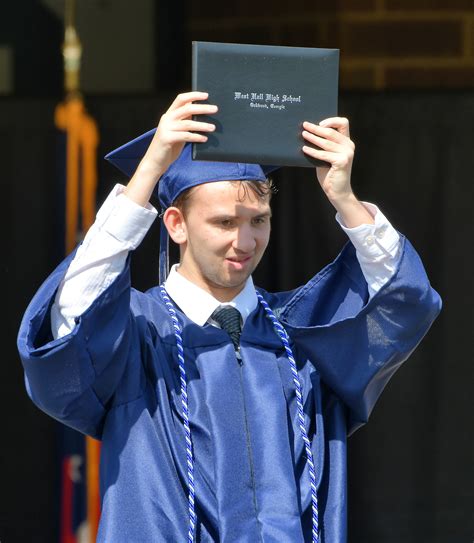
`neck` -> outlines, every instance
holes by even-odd
[[[180,264],[177,269],[178,273],[197,286],[211,295],[220,302],[228,302],[234,299],[245,287],[246,281],[243,283],[236,286],[223,286],[215,284],[210,281],[206,280]]]

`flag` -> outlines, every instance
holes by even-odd
[[[62,201],[59,205],[62,210],[63,238],[61,246],[66,254],[71,252],[94,221],[96,205],[97,169],[97,150],[99,134],[96,122],[87,112],[81,96],[77,93],[73,93],[55,108],[55,125],[59,132],[58,143],[59,194]],[[71,429],[61,426],[60,450],[61,464],[60,543],[93,543],[96,539],[100,513],[99,476],[100,442],[85,436]]]

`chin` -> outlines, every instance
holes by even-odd
[[[243,286],[247,280],[249,276],[250,275],[246,274],[238,277],[233,277],[228,279],[221,282],[221,286],[225,288],[236,288],[240,286]]]
[[[243,270],[239,272],[234,272],[230,274],[216,278],[215,284],[222,288],[236,288],[244,285],[248,278],[252,274],[247,271]]]

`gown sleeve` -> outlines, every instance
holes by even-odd
[[[123,271],[118,276],[76,320],[76,325],[70,333],[55,340],[51,333],[51,308],[59,285],[73,257],[74,252],[60,264],[41,286],[25,311],[18,334],[17,344],[25,375],[25,382],[28,395],[39,408],[54,418],[75,429],[96,438],[100,439],[106,411],[119,382],[127,371],[130,377],[124,402],[140,396],[143,388],[143,372],[132,371],[128,364],[140,364],[140,344],[135,320],[130,309],[131,290],[130,285],[129,257]]]
[[[373,297],[369,298],[366,282],[360,268],[354,247],[348,242],[335,261],[326,267],[303,287],[286,296],[278,311],[282,323],[295,343],[315,364],[324,382],[348,407],[348,423],[349,435],[366,422],[379,396],[393,374],[414,350],[428,331],[441,309],[441,297],[431,286],[419,256],[406,238],[401,234],[401,254],[395,274]]]

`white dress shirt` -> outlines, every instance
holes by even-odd
[[[242,291],[229,302],[220,302],[210,294],[199,287],[187,279],[178,272],[179,266],[177,264],[171,267],[170,273],[165,283],[165,288],[169,295],[190,320],[201,326],[208,322],[214,310],[221,306],[229,305],[238,309],[242,318],[242,324],[247,318],[257,305],[258,300],[252,278],[248,278]]]
[[[137,248],[158,214],[156,209],[149,204],[145,207],[138,205],[123,194],[124,186],[117,184],[106,199],[97,214],[96,220],[85,236],[60,285],[51,312],[51,324],[53,337],[58,338],[66,335],[72,331],[75,325],[75,318],[82,314],[92,303],[114,280],[123,270],[129,251]],[[373,204],[362,202],[374,219],[375,225],[363,224],[353,228],[347,228],[338,213],[336,219],[353,244],[364,276],[368,284],[369,295],[373,296],[392,276],[398,264],[400,242],[399,235],[379,209]],[[180,274],[179,267],[174,265],[164,286],[172,299],[193,322],[202,325],[209,321],[212,313],[222,303]],[[228,304],[238,308],[244,321],[258,304],[252,279],[249,277],[243,290]]]

